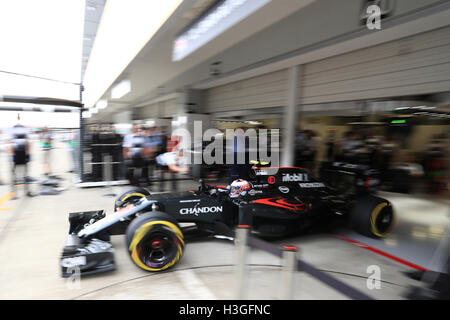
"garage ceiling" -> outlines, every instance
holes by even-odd
[[[116,80],[113,86],[124,79],[131,79],[132,91],[120,99],[111,100],[110,95],[111,86],[105,93],[103,99],[108,99],[108,107],[92,117],[92,120],[102,118],[108,113],[124,110],[153,98],[157,95],[168,94],[161,85],[220,52],[232,46],[259,31],[282,19],[312,2],[314,0],[285,0],[281,3],[276,1],[271,2],[217,37],[199,49],[193,54],[178,62],[172,62],[172,44],[175,37],[180,31],[206,9],[210,6],[213,1],[204,0],[200,1],[185,0],[172,15]]]
[[[83,42],[82,61],[81,80],[83,80],[88,61],[93,45],[103,11],[106,0],[86,0],[84,25]]]

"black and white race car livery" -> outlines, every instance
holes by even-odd
[[[107,214],[102,210],[69,214],[69,236],[61,258],[62,276],[66,277],[71,275],[75,269],[82,274],[101,272],[115,269],[113,249],[110,242],[110,236],[125,234],[126,246],[132,261],[140,268],[149,271],[162,271],[175,265],[182,256],[185,243],[192,236],[214,236],[233,239],[236,225],[249,225],[254,235],[266,238],[297,234],[337,219],[343,220],[360,233],[374,237],[383,237],[391,228],[393,220],[393,209],[390,201],[371,195],[371,186],[356,186],[360,192],[342,195],[326,184],[311,177],[306,170],[299,168],[291,168],[253,167],[250,176],[250,188],[234,198],[230,197],[230,189],[228,185],[210,186],[201,181],[198,189],[182,192],[171,192],[152,195],[144,188],[132,188],[116,199],[113,213]],[[369,176],[362,176],[355,180],[371,181]],[[189,227],[179,227],[185,223],[190,223]]]

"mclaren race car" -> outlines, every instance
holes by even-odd
[[[132,261],[139,267],[148,271],[162,271],[174,266],[180,259],[183,253],[185,243],[192,236],[212,236],[233,239],[235,226],[248,225],[253,235],[266,238],[287,236],[307,231],[318,225],[324,225],[336,218],[347,223],[357,231],[367,236],[376,237],[384,237],[391,227],[395,215],[390,201],[372,195],[375,181],[371,171],[361,172],[355,181],[357,192],[342,194],[310,176],[306,170],[299,168],[252,167],[249,181],[237,180],[230,185],[211,186],[201,180],[198,190],[162,193],[153,195],[143,188],[132,188],[116,199],[113,213],[107,214],[103,211],[78,212],[69,214],[69,236],[61,257],[62,276],[67,277],[78,271],[82,275],[107,271],[115,269],[114,253],[109,236],[125,234],[126,246]]]

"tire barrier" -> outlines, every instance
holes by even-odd
[[[247,299],[245,291],[247,287],[246,282],[248,278],[246,266],[247,252],[246,246],[262,250],[282,259],[283,263],[283,278],[281,282],[281,299],[292,299],[294,294],[293,278],[296,271],[304,272],[328,286],[348,297],[355,300],[375,300],[375,299],[316,268],[304,261],[298,259],[297,254],[298,248],[291,246],[287,246],[281,247],[250,235],[250,226],[238,226],[236,230],[236,243],[238,255],[236,263],[237,279],[235,287],[235,299]]]

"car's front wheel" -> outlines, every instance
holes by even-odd
[[[180,259],[183,253],[184,247],[184,239],[183,234],[176,221],[166,214],[162,212],[147,212],[134,219],[127,228],[126,233],[126,244],[131,258],[134,263],[143,270],[155,272],[165,270],[175,265]]]

